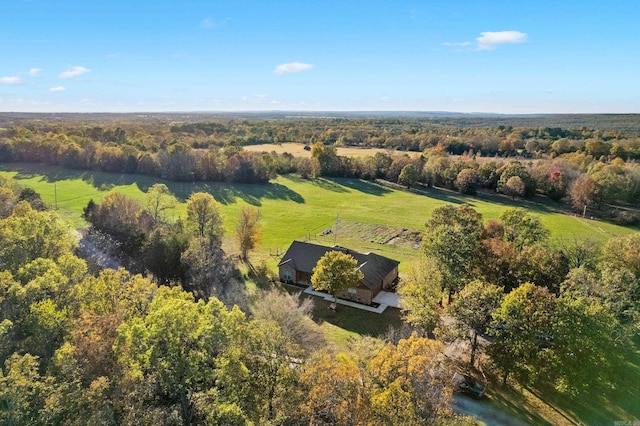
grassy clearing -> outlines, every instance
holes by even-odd
[[[310,158],[311,154],[309,150],[304,150],[305,144],[301,143],[286,142],[288,143],[276,144],[265,144],[244,146],[243,148],[248,151],[257,152],[270,152],[274,151],[279,154],[288,153],[296,157],[301,157]],[[348,147],[337,147],[337,152],[339,156],[358,157],[373,156],[378,152],[387,153],[391,155],[398,155],[407,154],[413,157],[418,157],[422,154],[419,152],[406,152],[402,151],[388,150],[381,148],[370,148]]]
[[[464,196],[452,191],[430,188],[418,194],[389,188],[374,183],[353,179],[321,179],[310,181],[291,176],[281,176],[265,185],[233,185],[218,183],[186,183],[163,181],[182,203],[172,212],[175,219],[184,214],[185,202],[192,192],[209,191],[222,206],[228,237],[225,246],[228,250],[234,251],[232,235],[238,213],[243,206],[249,205],[261,208],[263,231],[262,245],[251,258],[254,264],[264,261],[273,268],[279,256],[294,239],[309,239],[318,243],[331,245],[335,242],[362,251],[374,251],[401,261],[401,273],[408,264],[419,257],[419,250],[396,245],[380,244],[385,232],[373,231],[379,224],[382,230],[403,228],[420,231],[434,209],[448,203],[458,204],[467,203],[483,214],[484,219],[498,218],[505,209],[516,206],[523,206],[539,216],[555,240],[579,238],[591,238],[602,241],[612,236],[630,234],[634,229],[559,213],[554,205],[518,200],[514,201],[494,194],[482,194],[476,197]],[[44,200],[52,205],[56,188],[58,209],[79,227],[86,225],[80,216],[89,199],[99,202],[110,190],[117,190],[132,198],[143,201],[145,191],[160,179],[145,176],[112,174],[92,171],[75,171],[46,166],[9,164],[0,166],[0,175],[12,177],[21,184],[32,188],[41,194]],[[337,238],[334,234],[322,235],[323,231],[334,226],[338,214],[345,225],[342,233],[339,226]]]
[[[603,394],[599,392],[594,392],[572,397],[560,394],[553,389],[517,389],[497,387],[491,393],[489,402],[495,407],[530,424],[553,425],[569,425],[576,424],[599,425],[612,425],[617,421],[626,421],[631,422],[640,420],[640,351],[636,350],[634,354],[627,360],[627,367],[619,376],[614,390]]]

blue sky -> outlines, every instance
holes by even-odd
[[[640,2],[623,0],[451,1],[302,0],[298,1],[38,0],[0,0],[0,111],[67,112],[321,110],[394,110],[529,113],[640,112]]]

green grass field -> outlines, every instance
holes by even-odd
[[[265,261],[273,268],[278,257],[294,239],[310,239],[321,244],[333,245],[334,241],[341,245],[364,251],[374,251],[401,261],[401,272],[406,270],[407,264],[419,257],[419,249],[378,243],[378,235],[363,237],[362,233],[348,230],[355,224],[374,224],[420,231],[434,209],[448,203],[458,204],[467,203],[482,213],[484,219],[498,218],[505,209],[519,205],[538,215],[556,241],[576,238],[590,238],[601,241],[613,236],[628,234],[636,230],[603,222],[580,218],[557,212],[554,205],[518,200],[514,201],[497,195],[464,196],[444,189],[429,189],[420,194],[388,188],[377,184],[355,179],[321,179],[310,181],[291,175],[281,176],[265,185],[234,185],[218,183],[187,183],[163,181],[181,202],[173,213],[173,217],[177,218],[184,214],[185,202],[192,192],[209,191],[222,206],[228,236],[224,246],[229,250],[234,251],[233,230],[241,206],[250,205],[260,207],[263,229],[262,245],[252,257],[254,263]],[[160,179],[145,176],[112,174],[92,171],[76,171],[47,166],[9,164],[0,166],[0,175],[14,179],[20,184],[31,188],[40,193],[45,201],[58,209],[78,227],[86,226],[81,216],[82,210],[91,198],[98,203],[110,191],[117,190],[132,198],[143,201],[146,190]],[[345,225],[343,231],[338,224],[337,239],[334,233],[323,236],[321,232],[334,227],[338,214]]]

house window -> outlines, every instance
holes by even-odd
[[[289,269],[285,269],[283,272],[283,280],[286,282],[292,282],[292,271]]]
[[[355,288],[348,288],[348,294],[351,300],[352,299],[356,299],[357,297],[357,289]]]

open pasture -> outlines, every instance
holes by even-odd
[[[262,244],[253,256],[254,262],[265,261],[274,266],[277,259],[294,239],[307,239],[329,245],[335,243],[363,251],[374,251],[401,261],[401,271],[405,270],[407,262],[418,258],[420,250],[413,248],[413,244],[390,244],[394,233],[405,229],[409,232],[422,230],[433,209],[448,203],[458,204],[467,203],[483,214],[484,220],[498,218],[505,209],[516,206],[523,206],[540,217],[555,241],[588,238],[603,241],[613,236],[631,233],[634,229],[556,212],[553,205],[532,201],[514,200],[491,194],[484,194],[473,197],[461,195],[452,191],[430,188],[418,194],[389,188],[375,183],[353,179],[319,179],[312,181],[301,179],[295,175],[281,176],[265,185],[248,185],[216,183],[188,183],[164,181],[149,176],[113,174],[90,171],[78,171],[37,165],[7,164],[0,166],[0,175],[14,179],[21,185],[32,188],[41,194],[45,201],[58,209],[79,227],[86,225],[80,215],[90,199],[99,203],[109,191],[117,190],[144,203],[145,193],[150,186],[159,181],[166,184],[181,202],[173,213],[174,220],[184,214],[185,202],[192,192],[203,191],[210,192],[221,205],[227,231],[226,249],[234,251],[233,230],[241,206],[250,205],[260,208],[263,228]],[[335,236],[335,223],[339,215],[340,222]]]
[[[254,152],[270,152],[274,151],[279,154],[288,153],[296,157],[303,157],[310,158],[311,156],[310,150],[303,149],[306,145],[302,143],[288,142],[287,143],[277,144],[264,144],[243,146],[243,149]],[[379,152],[395,155],[407,154],[414,157],[417,157],[422,153],[418,152],[407,152],[403,151],[389,150],[382,148],[366,148],[346,146],[337,146],[337,154],[341,156],[354,157],[359,157],[372,156]]]

